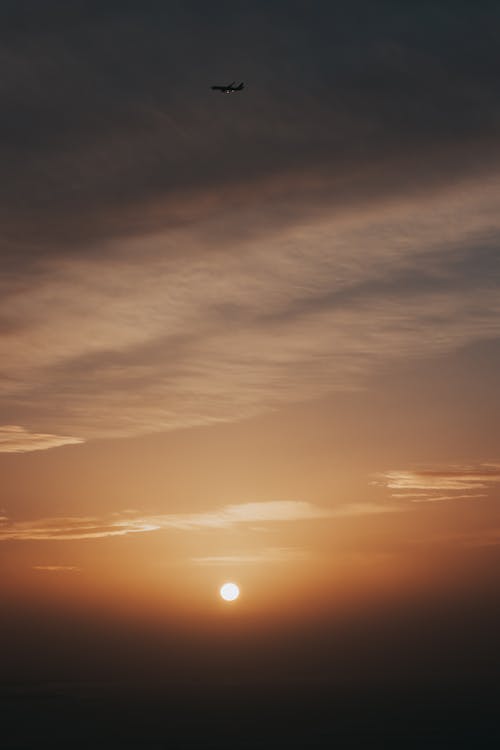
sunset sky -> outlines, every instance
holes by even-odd
[[[178,682],[297,681],[306,683],[494,679],[500,665],[493,643],[500,627],[500,63],[498,3],[254,0],[250,2],[86,0],[4,0],[0,7],[0,590],[3,681],[141,678]],[[238,583],[242,596],[228,605],[217,594],[225,580]],[[210,86],[245,81],[244,91],[227,97]]]

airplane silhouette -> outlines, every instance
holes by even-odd
[[[217,90],[223,93],[235,93],[241,91],[244,87],[244,83],[242,82],[237,86],[235,86],[236,82],[237,81],[233,81],[233,82],[226,86],[222,86],[214,85],[210,88],[213,90]]]

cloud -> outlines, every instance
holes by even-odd
[[[485,493],[470,493],[466,494],[458,494],[438,495],[440,494],[423,496],[418,499],[412,498],[411,502],[417,503],[436,502],[441,502],[453,500],[459,500],[463,499],[466,500],[484,498],[489,496]]]
[[[267,563],[285,563],[296,560],[306,559],[308,554],[306,550],[296,548],[280,547],[269,547],[253,553],[240,553],[229,555],[218,555],[198,557],[191,558],[191,562],[196,565],[204,566],[233,565],[241,565]]]
[[[4,425],[0,427],[0,453],[22,453],[39,450],[44,450],[65,445],[82,443],[83,439],[75,437],[40,433],[33,433],[20,426],[14,425]]]
[[[400,510],[398,506],[371,504],[348,504],[330,508],[317,506],[307,502],[295,501],[270,501],[229,505],[205,513],[171,514],[144,516],[132,511],[126,511],[101,518],[86,517],[48,518],[31,521],[22,521],[12,522],[5,518],[0,520],[0,541],[55,540],[92,539],[123,536],[133,533],[141,533],[168,529],[182,531],[191,531],[227,529],[240,525],[309,521],[392,512]]]
[[[270,501],[228,505],[215,511],[204,513],[171,515],[155,517],[157,522],[165,527],[187,530],[210,528],[218,529],[231,527],[239,524],[256,523],[267,523],[312,520],[331,517],[332,513],[331,509],[318,507],[308,502],[296,501]]]
[[[157,530],[162,527],[154,525],[143,519],[133,519],[121,520],[75,517],[59,518],[44,518],[33,521],[9,522],[0,525],[0,541],[45,541],[49,540],[60,541],[95,539],[122,536],[132,533],[139,533]]]
[[[323,3],[304,25],[300,8],[256,0],[251,11],[227,12],[207,36],[205,10],[197,3],[149,3],[147,8],[103,0],[62,10],[60,2],[28,0],[3,18],[0,147],[4,180],[0,187],[1,255],[0,294],[0,409],[2,420],[35,433],[93,438],[124,436],[236,420],[327,393],[364,388],[374,371],[393,362],[439,355],[500,335],[498,174],[500,170],[498,81],[500,60],[490,29],[496,28],[500,10],[471,15],[461,6],[437,14],[425,6],[399,13],[361,1],[362,12]],[[229,58],[251,84],[241,97],[213,97],[209,83],[224,79]],[[185,58],[187,28],[191,55]]]
[[[364,388],[373,372],[386,363],[439,355],[500,334],[500,300],[494,280],[500,269],[496,245],[480,237],[486,226],[500,234],[496,184],[457,188],[444,195],[394,203],[336,217],[321,217],[252,239],[240,228],[233,239],[239,250],[231,256],[210,237],[207,223],[125,242],[96,258],[60,259],[40,275],[15,277],[5,285],[0,314],[17,333],[3,337],[0,343],[4,379],[0,380],[0,409],[31,431],[92,438],[125,436],[242,419],[288,403],[317,397],[326,393]],[[184,256],[170,257],[167,251],[172,246],[185,249]],[[210,251],[201,258],[199,247]],[[450,225],[448,215],[459,217]]]
[[[375,515],[399,512],[402,510],[401,506],[396,504],[385,504],[370,502],[360,502],[341,505],[332,510],[332,516],[341,518],[342,517],[352,517],[370,515]]]
[[[36,571],[45,572],[81,572],[82,569],[80,567],[71,565],[35,565],[31,568]]]
[[[489,490],[500,482],[500,464],[493,462],[486,462],[473,465],[454,465],[442,467],[413,470],[394,470],[379,474],[373,483],[383,486],[391,491],[391,497],[416,503],[484,498],[489,496]]]

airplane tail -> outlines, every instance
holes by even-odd
[[[242,90],[244,87],[244,82],[241,82],[239,86],[238,85],[237,90]]]

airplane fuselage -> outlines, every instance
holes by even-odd
[[[228,86],[221,86],[215,85],[211,87],[213,91],[214,90],[220,91],[221,93],[230,94],[240,92],[244,87],[243,81],[239,86],[235,86],[231,84]]]

